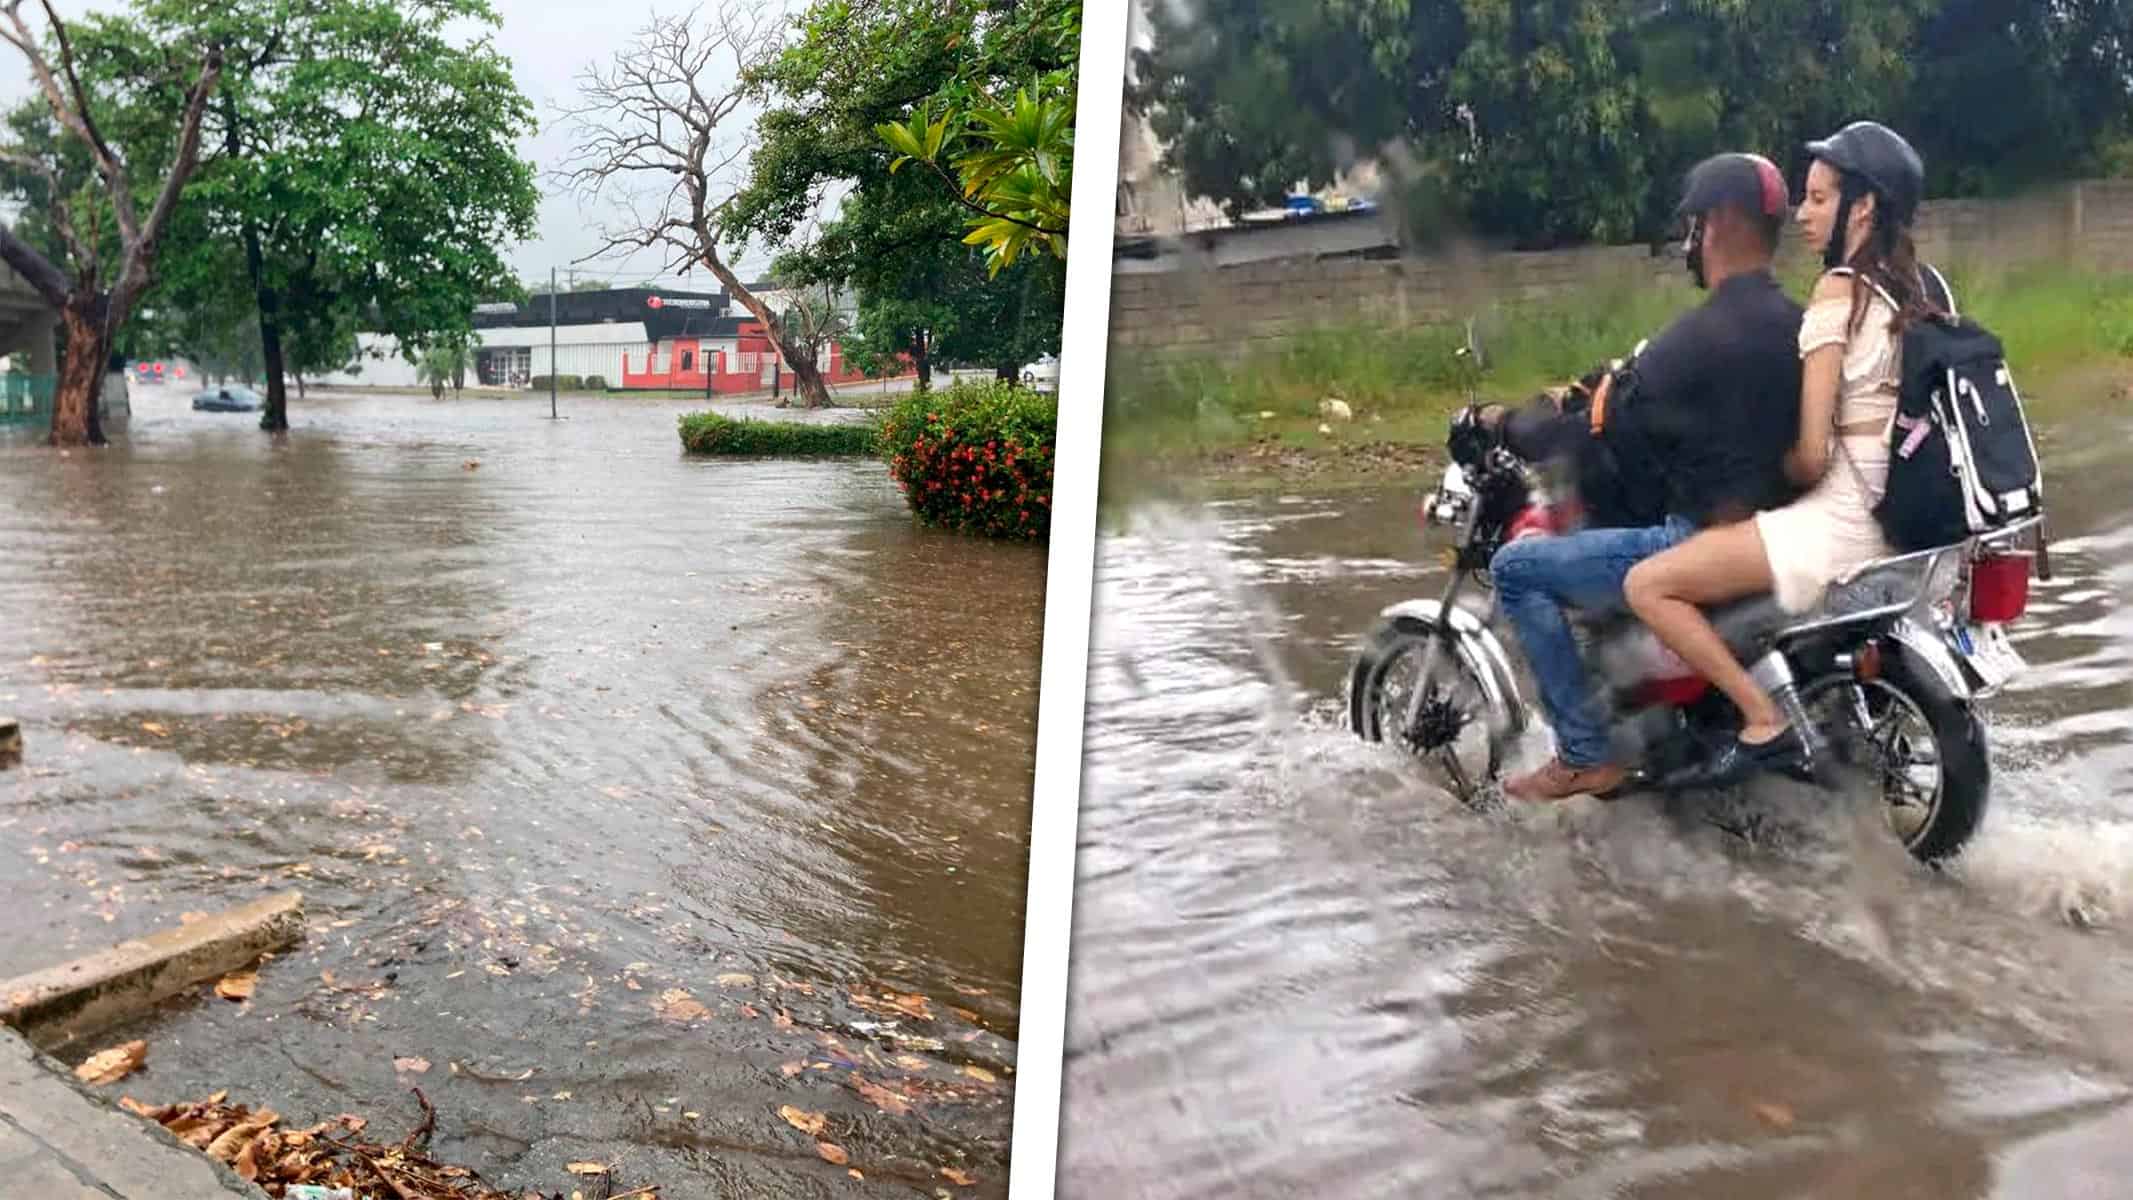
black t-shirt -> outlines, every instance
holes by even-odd
[[[1766,271],[1733,276],[1714,289],[1702,305],[1679,318],[1649,342],[1635,364],[1636,382],[1626,404],[1611,405],[1603,435],[1625,485],[1664,479],[1663,497],[1651,495],[1669,513],[1702,525],[1786,504],[1799,493],[1783,472],[1782,458],[1798,436],[1801,382],[1798,336],[1804,312]]]

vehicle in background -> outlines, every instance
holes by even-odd
[[[232,412],[247,412],[260,410],[263,400],[257,393],[242,385],[230,384],[204,390],[193,396],[192,407],[195,411]]]
[[[1020,376],[1023,386],[1045,393],[1056,393],[1059,379],[1059,361],[1056,355],[1046,354],[1024,367]]]

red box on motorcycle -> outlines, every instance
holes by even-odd
[[[1971,565],[1969,611],[1972,620],[1983,624],[2006,623],[2020,617],[2026,609],[2032,556],[2028,553],[1996,553],[1978,557]]]

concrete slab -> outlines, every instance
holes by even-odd
[[[53,1200],[263,1200],[265,1194],[212,1160],[182,1144],[158,1126],[115,1107],[115,1097],[123,1093],[123,1081],[96,1094],[79,1085],[62,1066],[40,1054],[17,1034],[0,1028],[0,1195]]]
[[[52,1049],[145,1013],[162,1000],[256,961],[264,954],[286,948],[303,935],[301,895],[290,891],[141,939],[128,941],[71,962],[0,983],[0,1025],[12,1026],[38,1047]]]

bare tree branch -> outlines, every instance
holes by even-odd
[[[95,126],[77,73],[73,70],[70,43],[64,36],[63,24],[52,12],[49,0],[43,0],[47,16],[59,33],[69,86],[63,90],[58,77],[20,11],[23,0],[6,0],[3,10],[13,31],[5,38],[25,56],[35,80],[57,119],[84,144],[111,194],[122,233],[130,236],[135,224],[130,185],[123,166]]]
[[[10,164],[39,176],[47,185],[47,215],[71,259],[93,269],[96,259],[95,249],[77,237],[66,200],[65,191],[56,169],[49,163],[31,154],[12,151],[0,151],[0,163]]]
[[[174,165],[152,207],[146,227],[133,231],[134,236],[128,239],[127,251],[112,306],[113,320],[120,320],[149,283],[157,246],[175,210],[180,195],[197,162],[202,122],[207,102],[223,67],[223,54],[219,47],[208,51],[200,73],[188,97],[182,121]]]
[[[780,48],[781,27],[742,0],[726,0],[709,19],[699,10],[683,18],[655,17],[634,44],[604,65],[592,64],[579,73],[579,102],[558,112],[577,134],[577,144],[550,178],[589,203],[605,205],[615,215],[598,227],[603,246],[579,261],[657,249],[674,255],[667,267],[704,267],[763,327],[792,366],[810,403],[828,400],[811,355],[803,364],[781,319],[747,288],[720,253],[724,216],[738,187],[730,174],[751,152],[747,141],[724,136],[747,102],[746,75]],[[713,84],[730,57],[733,78]],[[636,189],[631,182],[663,180],[660,186]]]
[[[0,258],[35,289],[44,300],[56,308],[65,304],[71,287],[68,277],[35,249],[21,240],[4,225],[0,223]]]

